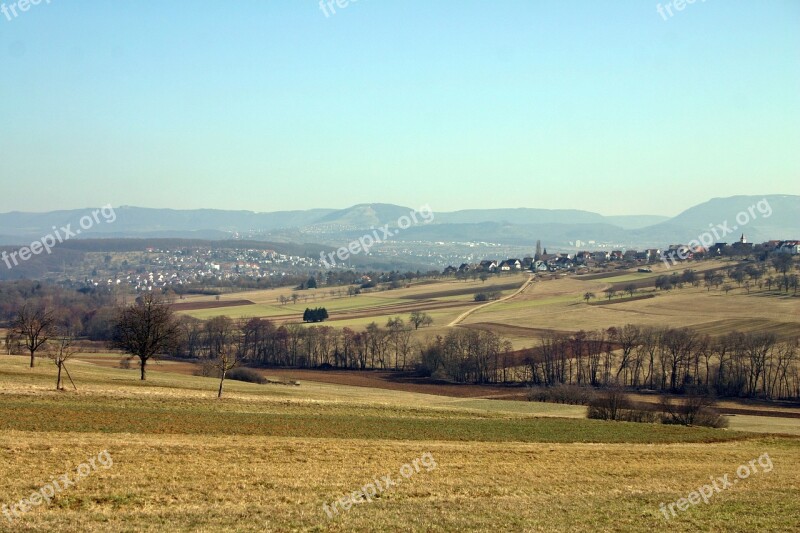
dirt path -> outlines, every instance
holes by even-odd
[[[534,276],[530,276],[526,282],[515,292],[512,294],[494,301],[488,302],[474,307],[460,315],[450,323],[446,327],[452,327],[456,326],[470,315],[478,310],[500,302],[507,301],[517,296],[526,290],[532,283],[534,279]]]

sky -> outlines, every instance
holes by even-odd
[[[109,204],[181,209],[205,208],[277,211],[381,202],[446,211],[470,208],[530,207],[583,209],[609,215],[642,214],[673,215],[713,197],[800,193],[800,3],[795,0],[740,1],[698,0],[679,11],[671,1],[583,1],[362,0],[322,10],[318,0],[166,1],[43,0],[21,12],[18,0],[4,0],[0,12],[0,212],[75,209]]]

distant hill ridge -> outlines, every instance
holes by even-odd
[[[507,244],[528,244],[537,239],[555,246],[577,241],[610,242],[638,246],[688,241],[718,224],[728,221],[728,228],[736,227],[737,235],[724,235],[730,243],[744,233],[750,241],[800,238],[800,195],[765,195],[715,198],[695,206],[672,218],[655,215],[609,216],[582,210],[530,208],[498,209],[470,209],[451,212],[436,212],[431,224],[413,226],[392,237],[399,240],[445,241],[483,241]],[[251,211],[204,209],[187,210],[159,209],[124,206],[115,208],[116,220],[112,223],[97,223],[79,237],[100,238],[189,238],[219,240],[235,237],[284,242],[328,242],[331,236],[355,235],[386,224],[394,226],[399,218],[416,209],[390,204],[374,203],[357,205],[344,209],[316,209],[259,213]],[[0,245],[22,245],[51,232],[53,226],[78,225],[78,221],[92,209],[77,209],[38,213],[13,212],[0,214]],[[737,213],[753,213],[744,224],[736,224]]]

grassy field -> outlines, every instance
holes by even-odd
[[[227,383],[225,399],[215,399],[216,380],[169,372],[170,364],[152,367],[147,383],[138,382],[136,370],[122,370],[76,361],[69,366],[79,391],[55,392],[53,366],[42,362],[31,371],[23,357],[0,357],[0,505],[16,502],[106,449],[114,461],[110,468],[101,468],[10,524],[0,521],[8,531],[222,531],[342,531],[383,529],[409,531],[638,531],[650,528],[674,531],[797,531],[800,512],[800,438],[722,430],[592,421],[580,417],[579,407],[457,398],[301,381],[299,386]],[[659,510],[659,504],[675,502],[709,481],[709,477],[735,476],[736,468],[768,453],[775,468],[754,475],[667,520]],[[329,517],[321,507],[387,474],[399,482],[375,499]],[[426,454],[434,462],[405,478],[400,469]]]
[[[654,298],[644,299],[600,306],[588,305],[581,299],[584,292],[594,292],[598,299],[605,301],[602,291],[616,279],[583,280],[576,278],[563,278],[550,281],[539,282],[518,297],[506,302],[500,302],[472,314],[463,322],[465,326],[489,323],[509,325],[533,329],[526,337],[519,329],[514,340],[515,347],[529,345],[541,335],[541,330],[591,330],[629,323],[654,326],[691,327],[702,333],[720,335],[734,330],[773,332],[780,337],[795,336],[800,328],[800,298],[757,291],[747,293],[745,289],[736,288],[727,294],[721,291],[687,287],[670,291],[657,291]]]
[[[658,276],[683,269],[667,269],[660,263],[652,266],[653,273],[639,273],[631,270],[584,276],[537,276],[533,284],[522,293],[509,299],[485,305],[473,302],[475,292],[498,290],[503,298],[514,294],[529,276],[519,273],[492,277],[485,282],[445,279],[411,284],[407,287],[352,297],[330,294],[330,290],[303,291],[301,295],[309,300],[281,305],[276,301],[282,296],[289,296],[294,292],[289,288],[246,292],[225,296],[220,300],[250,300],[253,304],[219,308],[186,310],[181,313],[203,319],[223,315],[234,317],[268,317],[280,323],[299,322],[304,308],[322,306],[328,309],[331,318],[326,324],[338,328],[363,329],[373,321],[383,326],[390,317],[407,318],[412,310],[426,311],[434,320],[433,326],[414,331],[413,342],[423,342],[437,335],[445,335],[456,320],[459,326],[497,330],[517,349],[533,346],[548,331],[566,331],[591,330],[629,323],[654,326],[691,327],[702,333],[721,335],[735,330],[771,332],[782,338],[794,336],[800,327],[800,298],[753,289],[749,293],[743,288],[736,287],[727,294],[717,289],[709,291],[702,287],[659,291],[649,286],[638,290],[637,296],[652,295],[656,297],[627,301],[619,297],[610,300],[612,305],[589,305],[582,299],[585,292],[593,292],[597,297],[591,303],[608,302],[603,293],[606,288],[625,282],[653,281]],[[708,261],[685,265],[699,272],[729,265],[730,261]],[[196,296],[180,301],[193,305],[214,303],[214,296]],[[473,308],[477,309],[458,320]]]

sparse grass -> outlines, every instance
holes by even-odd
[[[552,415],[580,416],[582,407],[455,398],[304,382],[300,388],[230,382],[224,400],[214,399],[215,379],[161,372],[154,365],[146,383],[137,382],[136,371],[100,367],[77,361],[70,367],[80,392],[54,392],[50,364],[25,369],[24,358],[0,357],[0,491],[6,503],[12,503],[106,449],[115,462],[58,495],[51,504],[38,507],[14,524],[15,530],[40,531],[318,531],[385,530],[432,531],[639,531],[643,529],[792,531],[800,510],[798,471],[800,467],[800,439],[758,436],[732,431],[556,418]],[[674,501],[706,482],[709,475],[721,476],[768,451],[776,468],[715,497],[708,506],[696,506],[667,523],[658,510],[659,503]],[[378,499],[329,520],[321,507],[382,475],[392,474],[427,451],[433,455],[438,467],[430,472],[421,471]]]
[[[139,382],[135,361],[131,370],[97,366],[76,359],[68,364],[79,391],[55,392],[55,366],[43,359],[31,370],[23,357],[0,357],[0,504],[11,504],[107,448],[115,466],[97,472],[9,526],[0,515],[0,531],[341,531],[364,530],[443,531],[800,531],[800,437],[757,435],[748,431],[800,434],[800,419],[733,415],[729,430],[585,420],[586,407],[442,396],[302,381],[300,388],[227,381],[225,398],[216,400],[217,379],[170,372],[187,363],[163,362],[149,366],[148,382]],[[536,283],[516,299],[492,305],[464,321],[530,327],[530,338],[521,330],[514,340],[516,347],[528,346],[544,330],[594,329],[627,323],[689,325],[712,334],[747,328],[796,334],[799,299],[761,298],[736,290],[728,295],[693,288],[658,294],[659,298],[594,307],[581,304],[579,296],[588,290],[598,293],[616,278],[583,281],[566,278]],[[470,294],[455,295],[446,291],[488,287],[514,279],[506,276],[482,282],[443,281],[353,298],[324,299],[320,293],[314,303],[345,313],[374,310],[374,314],[329,323],[336,327],[365,325],[408,313],[394,313],[379,306],[400,303],[424,303],[427,295],[440,294],[436,301],[457,304]],[[321,506],[355,490],[376,477],[393,473],[425,452],[433,453],[438,468],[419,473],[376,500],[329,520]],[[775,470],[749,479],[666,522],[658,506],[684,497],[714,476],[733,475],[737,467],[768,452]],[[303,310],[307,304],[280,306],[274,300],[289,289],[235,294],[235,298],[255,301],[255,306],[189,312],[213,316],[231,312],[241,316],[275,316]],[[468,308],[455,306],[431,311],[435,325],[415,333],[415,339],[433,335]],[[120,354],[91,354],[90,359],[117,360]]]
[[[702,333],[714,335],[724,334],[737,329],[741,331],[764,331],[773,332],[780,337],[795,336],[800,326],[800,298],[761,297],[755,290],[748,295],[743,289],[736,289],[727,295],[720,291],[689,287],[658,292],[657,297],[631,301],[613,301],[614,305],[585,306],[580,295],[590,290],[599,296],[597,302],[603,300],[602,289],[608,285],[607,280],[581,281],[573,277],[536,283],[523,294],[508,302],[499,302],[468,317],[462,324],[493,323],[547,330],[593,330],[631,323],[641,325],[684,327],[691,327]],[[540,335],[533,331],[527,342],[522,344],[515,340],[515,348],[532,345]]]

